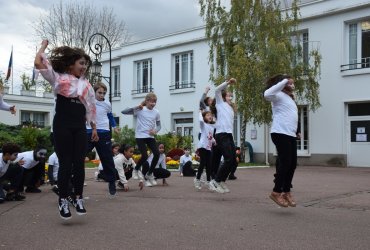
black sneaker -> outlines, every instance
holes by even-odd
[[[118,187],[122,189],[124,189],[124,184],[119,181],[117,184]]]
[[[70,204],[76,209],[76,213],[79,215],[84,215],[86,214],[86,210],[83,203],[83,198],[77,198],[77,199],[73,196],[68,196],[67,199]]]
[[[59,196],[59,190],[57,185],[54,185],[51,190],[57,195]]]
[[[76,213],[79,215],[84,215],[86,214],[86,210],[84,206],[84,201],[81,197],[80,199],[76,199]]]
[[[25,199],[26,197],[17,192],[8,192],[5,198],[5,200],[10,201],[20,201]]]
[[[231,174],[230,174],[228,178],[230,180],[236,180],[237,178],[235,175]]]
[[[109,193],[111,196],[115,196],[116,194],[116,185],[114,180],[113,182],[109,182],[108,186],[109,188]]]
[[[40,193],[41,191],[41,190],[35,187],[27,187],[25,190],[26,193]]]
[[[71,218],[72,216],[69,208],[69,204],[67,199],[65,198],[60,198],[58,201],[58,205],[60,216],[62,219],[67,220]]]

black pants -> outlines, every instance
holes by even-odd
[[[207,181],[210,181],[211,167],[211,151],[204,148],[200,148],[199,150],[200,162],[197,174],[197,178],[198,180],[200,179],[203,172],[204,167],[206,170]]]
[[[92,134],[87,134],[87,152],[89,152],[95,147],[98,154],[103,167],[104,176],[106,181],[109,182],[114,182],[116,179],[116,171],[113,159],[112,152],[111,136],[110,131],[106,131],[108,132],[98,132],[98,134],[99,140],[96,142],[92,142],[91,139]]]
[[[141,154],[141,157],[138,162],[135,168],[138,171],[143,164],[143,163],[147,161],[148,157],[147,150],[147,145],[153,154],[153,158],[150,167],[148,171],[148,175],[152,174],[154,169],[158,162],[160,154],[158,148],[157,144],[154,138],[136,138],[136,142],[138,146],[138,148]]]
[[[233,138],[232,134],[228,133],[219,133],[215,135],[216,145],[213,149],[212,156],[212,165],[214,168],[214,174],[215,174],[214,178],[216,182],[226,181],[227,178],[233,168],[237,166],[236,157],[236,149]],[[220,166],[220,160],[223,155],[224,159],[224,163]],[[217,170],[216,172],[216,168],[218,168]]]
[[[65,198],[70,194],[69,183],[71,182],[74,188],[74,193],[79,196],[82,196],[83,192],[83,188],[85,176],[84,161],[87,148],[87,135],[85,127],[74,128],[64,127],[54,127],[53,132],[55,145],[54,145],[56,154],[57,154],[59,162],[58,181],[59,194],[60,198]]]
[[[193,162],[189,161],[187,162],[183,165],[182,170],[183,176],[189,176],[191,177],[196,175],[196,171],[194,170],[192,166],[192,163]]]
[[[6,183],[10,182],[9,190],[19,191],[19,187],[23,176],[23,167],[17,164],[10,164],[7,170],[4,175],[0,177],[0,197],[4,198],[5,196],[3,193],[3,184]]]
[[[166,169],[162,168],[156,168],[153,170],[153,174],[156,179],[165,179],[171,176],[171,172]],[[144,175],[148,172],[149,168],[149,163],[147,161],[142,165],[143,169],[143,175]]]
[[[129,170],[125,172],[125,176],[127,181],[132,178],[132,176],[133,168],[130,168]],[[115,173],[115,178],[116,180],[120,180],[119,175],[117,169],[114,169]]]
[[[39,162],[37,165],[30,169],[25,169],[23,170],[23,174],[20,182],[19,189],[21,191],[23,191],[24,186],[25,186],[29,188],[34,188],[39,185],[43,184],[45,173],[45,162]]]
[[[275,145],[277,149],[278,157],[278,161],[276,165],[276,172],[275,185],[273,191],[278,193],[285,192],[290,192],[292,181],[297,164],[297,143],[295,137],[289,136],[284,134],[272,133],[271,136],[272,140]]]

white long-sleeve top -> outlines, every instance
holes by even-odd
[[[159,159],[156,166],[154,167],[157,168],[162,168],[167,169],[166,166],[166,156],[163,152],[161,155],[160,153]],[[147,160],[147,162],[148,162],[150,166],[153,159],[153,154],[150,154]]]
[[[233,130],[234,115],[234,111],[232,107],[226,102],[223,100],[222,95],[222,90],[226,88],[228,84],[229,83],[225,82],[216,87],[215,92],[216,105],[217,113],[217,119],[215,125],[216,130],[216,134],[223,133],[228,133],[232,134]]]
[[[3,159],[3,155],[4,154],[0,153],[0,177],[1,177],[7,172],[10,162],[11,161],[6,161]]]
[[[112,111],[112,107],[110,102],[105,100],[104,101],[100,101],[96,100],[96,126],[97,130],[104,131],[108,131],[110,130],[109,126],[109,122],[108,113],[111,113]],[[86,128],[91,130],[92,129],[89,123],[86,123]]]
[[[16,161],[23,160],[24,162],[25,163],[21,166],[25,169],[30,169],[36,166],[39,162],[34,159],[34,151],[25,151],[27,152],[22,152],[18,154]]]
[[[264,96],[266,100],[272,102],[272,108],[273,120],[270,133],[278,133],[288,135],[294,137],[296,137],[297,128],[298,124],[298,109],[296,104],[294,100],[287,94],[282,91],[288,82],[288,79],[284,79],[271,87],[264,92]]]
[[[199,117],[200,131],[201,135],[200,139],[198,143],[198,148],[203,148],[207,150],[211,150],[214,142],[213,134],[214,130],[214,125],[212,124],[205,123],[202,114],[202,112],[199,112]]]
[[[0,110],[2,110],[9,111],[11,106],[12,105],[10,105],[4,101],[3,100],[3,96],[0,92]]]
[[[114,156],[114,161],[115,167],[117,171],[119,176],[120,182],[124,184],[128,183],[128,182],[125,175],[125,169],[126,171],[131,168],[135,168],[136,165],[133,159],[131,158],[127,159],[122,153],[117,154],[119,155]]]

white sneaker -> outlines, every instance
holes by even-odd
[[[200,178],[200,182],[203,184],[207,182],[206,174],[207,173],[203,172]]]
[[[138,178],[140,180],[144,180],[144,177],[141,171],[142,170],[137,170]]]
[[[144,183],[145,186],[148,187],[152,187],[153,186],[151,182],[149,181],[151,180],[146,180]]]
[[[139,178],[138,171],[140,170],[136,170],[134,169],[132,173],[132,177],[134,180],[138,180]]]
[[[228,187],[227,187],[225,182],[220,182],[220,185],[221,187],[224,191],[224,193],[229,193],[230,191]]]
[[[196,190],[201,190],[201,181],[196,178],[194,180],[194,186]]]
[[[215,191],[219,193],[224,193],[224,189],[221,187],[220,183],[216,182],[215,180],[211,180],[209,184],[209,186],[210,190]]]
[[[146,174],[146,179],[149,180],[152,185],[153,186],[157,185],[157,183],[153,174],[153,173],[150,175]]]

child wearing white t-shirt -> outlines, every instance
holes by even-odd
[[[148,93],[146,96],[144,101],[138,106],[121,111],[124,114],[130,114],[136,116],[137,119],[135,133],[136,142],[138,146],[141,156],[133,172],[133,179],[143,179],[142,173],[140,169],[143,163],[147,160],[148,156],[147,151],[147,146],[152,151],[153,155],[153,159],[147,174],[146,173],[145,179],[149,180],[153,186],[157,184],[154,177],[153,172],[154,169],[157,164],[160,155],[154,135],[156,135],[161,128],[160,117],[159,111],[154,108],[158,99],[154,93]]]

